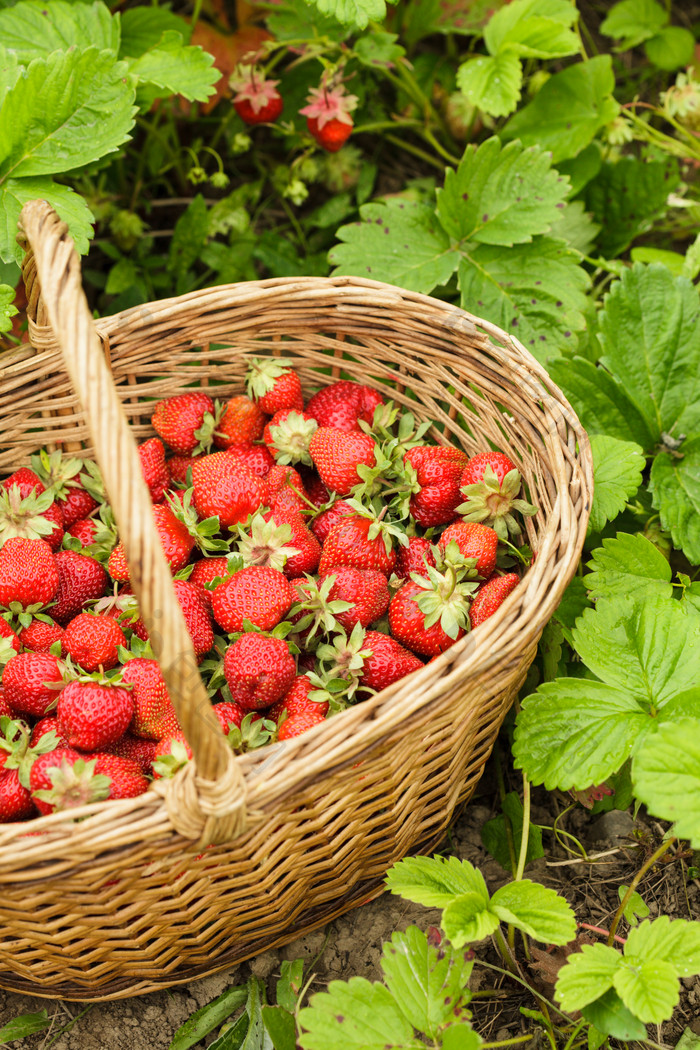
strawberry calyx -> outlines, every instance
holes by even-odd
[[[72,763],[63,757],[58,765],[48,767],[44,772],[52,784],[51,789],[38,789],[33,792],[33,797],[51,805],[54,810],[59,811],[80,806],[107,799],[109,796],[112,780],[109,776],[95,773],[96,759],[86,760],[81,758]]]
[[[238,754],[257,749],[268,744],[277,731],[277,724],[273,721],[252,711],[245,715],[239,727],[234,724],[230,724],[229,732],[226,737],[226,741],[233,751]]]
[[[152,767],[154,775],[159,778],[169,778],[174,776],[190,762],[191,758],[187,744],[183,741],[176,739],[172,739],[169,743],[169,748],[168,753],[163,754],[153,762]]]
[[[101,504],[105,503],[107,499],[107,495],[101,471],[97,463],[91,460],[84,460],[81,465],[82,469],[79,478],[81,484],[97,503]]]
[[[221,527],[218,516],[212,516],[200,520],[196,510],[192,503],[195,488],[190,487],[176,497],[166,492],[165,499],[173,514],[185,527],[201,552],[228,552],[230,548],[229,541],[218,536]]]
[[[300,553],[298,548],[289,545],[292,535],[291,524],[277,524],[274,519],[266,520],[263,514],[257,511],[244,528],[239,524],[232,527],[232,531],[238,532],[237,551],[240,556],[243,566],[257,565],[266,566],[282,571],[288,559]]]
[[[34,759],[40,754],[47,753],[56,749],[61,741],[55,731],[51,730],[44,734],[35,745],[30,746],[31,729],[23,720],[14,720],[3,714],[0,718],[0,765],[4,770],[17,769],[20,783],[25,788],[29,789],[29,772]]]
[[[36,619],[50,624],[54,620],[46,613],[56,602],[46,604],[36,603],[25,607],[15,600],[5,607],[1,615],[15,632],[18,633],[18,628],[26,628]]]
[[[268,105],[280,97],[277,88],[279,80],[266,79],[252,65],[241,65],[235,73],[229,78],[229,85],[235,93],[233,100],[234,104],[245,101],[249,103],[254,114],[258,114]]]
[[[300,599],[290,608],[288,615],[294,619],[295,634],[303,634],[305,647],[309,647],[318,634],[329,634],[339,629],[335,615],[350,610],[356,603],[338,599],[330,600],[330,595],[336,576],[332,574],[324,579],[320,585],[310,576],[305,576],[303,584],[297,581],[295,588]]]
[[[194,435],[197,439],[197,443],[190,454],[193,457],[210,451],[219,425],[226,409],[225,403],[219,400],[214,400],[214,414],[208,411],[203,414],[201,426],[194,431]]]
[[[382,537],[387,555],[390,555],[393,549],[393,539],[397,540],[400,545],[407,546],[408,540],[405,531],[400,525],[388,519],[389,505],[382,506],[380,501],[375,499],[369,507],[362,503],[357,497],[345,500],[348,506],[358,517],[373,519],[367,534],[367,538],[370,542],[380,536]]]
[[[110,506],[103,503],[95,515],[91,515],[88,520],[97,522],[94,537],[91,543],[83,545],[77,537],[72,535],[67,531],[62,540],[62,548],[90,556],[103,565],[107,564],[110,555],[118,541],[117,526]]]
[[[31,456],[30,460],[32,468],[48,490],[52,492],[54,498],[63,499],[69,494],[71,488],[80,487],[81,483],[77,476],[85,466],[82,460],[75,458],[67,458],[58,450],[49,454],[46,449],[41,449],[39,453]]]
[[[359,97],[346,93],[341,79],[342,75],[341,71],[335,71],[325,70],[322,76],[320,86],[309,90],[308,96],[309,104],[299,110],[299,114],[316,121],[316,128],[320,131],[330,122],[335,121],[346,125],[353,126],[353,120],[350,114],[358,105]]]
[[[365,658],[372,653],[364,648],[365,630],[358,622],[349,635],[341,628],[331,641],[319,646],[316,654],[320,664],[323,687],[332,695],[334,702],[352,700],[360,684]]]
[[[485,470],[482,480],[462,487],[460,491],[466,497],[464,502],[456,508],[456,513],[460,514],[464,521],[483,523],[493,528],[503,541],[512,536],[517,539],[521,534],[521,526],[513,515],[514,511],[526,516],[531,516],[537,513],[538,508],[524,500],[516,497],[521,487],[521,476],[517,469],[510,470],[500,482],[496,472],[489,465]]]
[[[249,367],[246,376],[246,388],[248,396],[253,400],[258,400],[273,389],[278,379],[289,373],[293,367],[293,360],[286,358],[254,358],[249,363]],[[279,81],[267,81],[275,86]]]
[[[54,502],[53,493],[48,489],[40,493],[32,492],[23,499],[17,484],[0,490],[0,547],[10,538],[39,539],[51,535],[58,526],[57,522],[47,519],[44,515]]]
[[[281,465],[288,465],[300,463],[312,466],[313,460],[309,450],[309,444],[318,427],[318,422],[312,418],[306,418],[303,412],[292,410],[276,423],[271,422],[269,428],[270,439],[274,450],[276,462]]]
[[[469,630],[470,625],[469,614],[470,600],[479,585],[477,580],[466,580],[464,576],[465,570],[449,564],[444,572],[432,567],[427,568],[426,576],[422,576],[417,573],[410,573],[410,579],[422,589],[424,593],[411,596],[425,617],[424,625],[426,629],[439,622],[441,628],[449,638],[456,640],[461,630]]]

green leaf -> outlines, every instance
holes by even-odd
[[[632,775],[635,794],[654,816],[674,822],[676,835],[689,839],[693,848],[700,849],[700,720],[692,717],[662,724],[656,733],[640,746],[633,764]]]
[[[602,539],[602,546],[592,551],[588,566],[589,572],[583,579],[592,599],[615,597],[624,598],[631,593],[639,597],[646,596],[671,597],[673,592],[671,568],[667,560],[654,544],[641,534],[618,533],[616,537]]]
[[[637,926],[640,919],[649,917],[650,910],[638,892],[633,891],[623,910],[623,914],[626,921],[633,927]],[[621,903],[623,901],[630,887],[625,885],[618,886],[618,895]]]
[[[478,893],[465,893],[456,897],[444,908],[441,922],[442,928],[454,948],[460,948],[467,944],[471,944],[481,940],[490,935],[499,925],[499,919]]]
[[[570,197],[574,199],[588,182],[596,176],[602,164],[602,153],[600,145],[597,141],[593,141],[573,158],[564,160],[557,163],[558,170],[569,178],[571,183]]]
[[[480,834],[483,845],[506,871],[513,872],[521,840],[524,814],[523,807],[517,792],[508,792],[502,803],[503,812],[483,825]],[[542,846],[542,833],[538,825],[530,824],[529,829],[525,865],[545,855]],[[510,828],[515,855],[511,854],[507,828]]]
[[[168,30],[163,35],[157,45],[129,63],[130,72],[142,83],[155,86],[161,94],[179,94],[191,101],[205,101],[215,91],[213,86],[223,75],[213,64],[214,58],[199,46],[186,46],[180,33]]]
[[[397,62],[405,53],[405,49],[397,44],[398,37],[396,34],[378,31],[373,31],[359,38],[354,45],[354,52],[359,61],[370,68],[387,67]]]
[[[583,1017],[598,1030],[619,1039],[627,1041],[645,1039],[647,1034],[645,1025],[629,1011],[620,999],[616,991],[612,988],[599,999],[584,1007],[582,1011]]]
[[[553,618],[566,629],[571,630],[574,626],[576,621],[586,608],[590,607],[587,590],[583,580],[580,576],[574,576],[566,589],[559,605],[553,614]]]
[[[462,307],[500,326],[517,337],[538,360],[545,361],[549,355],[559,353],[575,345],[574,333],[585,326],[584,311],[587,302],[585,292],[589,282],[588,274],[578,265],[578,257],[562,242],[539,236],[530,244],[518,245],[507,251],[498,246],[480,245],[464,255],[459,266],[459,279]]]
[[[571,359],[548,362],[548,370],[552,378],[563,390],[589,434],[605,434],[626,441],[633,441],[649,452],[654,447],[655,439],[643,415],[627,397],[621,384],[606,370],[578,356]]]
[[[264,1026],[272,1041],[275,1050],[296,1050],[296,1024],[293,1014],[281,1006],[264,1005],[261,1012]]]
[[[4,47],[0,46],[0,105],[1,107],[5,95],[17,82],[21,72],[21,68],[18,60],[14,52],[7,51]]]
[[[673,26],[666,26],[655,36],[645,42],[644,49],[647,57],[651,63],[660,69],[670,71],[687,66],[692,63],[694,55],[695,41],[691,32],[683,27]]]
[[[22,1040],[49,1027],[52,1022],[48,1017],[47,1010],[45,1009],[37,1013],[19,1015],[11,1020],[0,1029],[0,1045],[5,1045],[18,1040]]]
[[[679,976],[688,977],[700,974],[700,922],[680,919],[671,920],[668,916],[662,916],[657,919],[643,922],[637,927],[629,932],[624,951],[625,956],[662,960],[672,965]]]
[[[92,223],[94,219],[84,199],[67,186],[57,184],[47,176],[38,178],[10,179],[0,185],[0,258],[5,262],[14,261],[21,264],[23,253],[16,241],[20,212],[25,203],[34,199],[43,199],[54,207],[61,219],[67,223],[78,252],[82,254],[87,253],[89,241],[93,234]]]
[[[324,15],[330,16],[345,25],[351,25],[359,29],[365,29],[370,21],[381,22],[386,16],[386,5],[383,0],[307,0]],[[397,0],[388,0],[393,4]]]
[[[42,0],[22,0],[14,6],[0,11],[0,38],[3,46],[14,53],[19,62],[25,65],[35,58],[45,56],[56,50],[65,51],[72,47],[84,48],[86,42],[100,50],[108,49],[117,53],[120,39],[119,18],[114,18],[104,3],[71,3],[64,0],[52,0],[48,5]]]
[[[685,257],[679,253],[662,249],[640,246],[632,249],[630,255],[633,262],[637,262],[645,264],[656,263],[660,263],[666,266],[674,276],[689,275],[685,274]]]
[[[612,96],[614,81],[611,56],[601,55],[586,61],[575,64],[550,77],[532,101],[509,120],[501,134],[507,140],[518,138],[526,145],[538,144],[544,149],[551,151],[553,163],[574,157],[590,143],[597,131],[616,117],[620,108]]]
[[[495,13],[485,28],[484,40],[490,53],[494,56],[505,47],[516,47],[520,56],[532,58],[558,58],[577,53],[580,48],[579,38],[568,28],[576,22],[578,14],[574,5],[564,0],[513,0],[513,2]]]
[[[645,1024],[658,1023],[671,1017],[679,998],[679,981],[673,966],[669,963],[658,959],[629,959],[626,952],[624,961],[614,976],[614,987],[626,1007]]]
[[[192,28],[186,21],[165,8],[152,6],[148,7],[139,6],[125,10],[121,15],[121,36],[120,57],[137,57],[157,46],[164,33],[170,31],[180,33],[185,43],[189,43]]]
[[[442,1050],[478,1050],[483,1041],[476,1031],[474,1031],[469,1022],[464,1022],[459,1024],[448,1027],[442,1034],[442,1040],[441,1044]]]
[[[518,142],[503,146],[495,136],[478,146],[467,146],[457,170],[447,169],[444,188],[438,192],[437,213],[443,228],[455,240],[507,246],[532,242],[533,236],[546,233],[558,218],[569,189],[568,181],[552,168],[549,156],[537,147],[523,149]]]
[[[683,1031],[679,1040],[676,1044],[675,1050],[697,1050],[700,1046],[700,1035],[694,1033],[690,1027],[686,1027]]]
[[[188,1019],[176,1032],[167,1050],[188,1050],[217,1027],[241,1006],[245,1003],[248,995],[247,988],[243,986],[229,989],[212,1001],[191,1015]]]
[[[503,921],[511,923],[535,939],[548,944],[563,945],[574,939],[576,932],[576,921],[574,913],[566,900],[552,889],[526,879],[516,882],[512,882],[500,888],[491,898],[490,908]]]
[[[697,290],[687,278],[673,276],[665,266],[636,264],[615,281],[605,299],[600,325],[603,352],[602,362],[615,376],[646,421],[649,429],[657,442],[665,431],[675,437],[700,429],[700,300]]]
[[[593,531],[600,531],[607,521],[613,520],[625,507],[628,501],[637,491],[642,482],[642,472],[645,466],[645,458],[639,445],[605,435],[593,435],[590,440],[594,467],[594,492],[589,527]]]
[[[595,240],[600,230],[600,226],[594,222],[590,213],[585,210],[584,201],[576,200],[568,203],[551,229],[551,237],[566,241],[569,247],[584,255],[589,254]]]
[[[176,275],[177,279],[183,279],[199,257],[202,249],[206,243],[209,235],[209,220],[207,206],[201,194],[197,194],[177,221],[170,246],[167,265],[168,271]]]
[[[281,974],[276,987],[276,1000],[279,1005],[292,1014],[295,1011],[303,983],[303,959],[283,960],[281,964]]]
[[[414,1038],[412,1027],[405,1018],[388,990],[382,985],[354,976],[348,982],[332,981],[328,986],[328,991],[312,996],[309,1006],[300,1011],[298,1019],[303,1032],[299,1037],[299,1045],[305,1050],[385,1050],[387,1045],[397,1050],[418,1050],[425,1045]]]
[[[343,243],[336,246],[329,253],[329,261],[336,266],[333,275],[352,274],[393,283],[412,291],[429,292],[437,285],[446,283],[458,264],[459,255],[450,245],[449,238],[441,226],[431,206],[394,198],[382,203],[375,202],[363,206],[360,211],[362,221],[341,227],[336,234]]]
[[[569,1012],[578,1010],[601,997],[612,987],[615,974],[623,962],[618,950],[603,944],[583,944],[580,951],[570,954],[558,974],[555,990],[555,997],[565,1011]]]
[[[669,21],[668,12],[655,0],[623,0],[612,7],[600,27],[600,33],[620,41],[620,51],[633,48],[656,35]]]
[[[493,117],[507,116],[515,109],[520,99],[523,74],[521,61],[515,49],[506,47],[495,55],[481,55],[473,57],[461,64],[457,72],[457,86],[473,106]]]
[[[662,527],[671,534],[675,546],[682,549],[689,561],[695,565],[700,564],[700,435],[682,445],[682,456],[678,458],[670,453],[660,453],[653,461],[650,477],[650,488],[654,507],[659,510]],[[689,373],[687,385],[691,385],[696,378]],[[692,411],[693,406],[688,405],[688,412]]]
[[[11,330],[12,326],[11,318],[19,312],[13,303],[15,296],[15,290],[4,284],[0,284],[0,334]]]
[[[0,112],[0,184],[12,177],[51,174],[81,166],[112,152],[126,139],[133,124],[134,89],[127,81],[125,63],[117,63],[112,53],[91,47],[81,51],[55,52],[46,58],[33,60],[20,80],[5,96]]]
[[[390,941],[384,944],[381,964],[386,985],[403,1014],[414,1028],[433,1039],[437,1038],[438,1030],[461,1012],[461,1004],[470,998],[466,985],[473,963],[465,963],[464,954],[444,945],[439,950],[429,944],[425,933],[415,926],[410,926],[405,933],[394,932]]]
[[[675,159],[641,161],[631,156],[624,156],[615,161],[605,161],[595,178],[587,184],[584,195],[586,205],[602,228],[598,241],[598,249],[605,258],[612,259],[621,253],[636,237],[650,229],[655,218],[665,213],[668,195],[678,185],[678,167]]]
[[[413,902],[429,907],[444,908],[456,897],[466,893],[476,894],[486,905],[488,901],[488,891],[482,875],[474,866],[453,856],[445,856],[407,858],[395,864],[388,872],[385,881],[390,892]]]

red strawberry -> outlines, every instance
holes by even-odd
[[[138,657],[126,662],[121,673],[123,682],[133,686],[131,694],[134,706],[134,711],[130,729],[137,737],[145,737],[157,740],[162,739],[176,718],[173,706],[157,660]]]
[[[57,591],[59,583],[59,575],[50,546],[40,539],[10,538],[0,550],[0,605],[7,607],[16,602],[25,609],[33,605],[44,605],[53,599]]]
[[[263,412],[271,416],[283,409],[303,410],[303,397],[300,378],[289,366],[293,363],[287,358],[274,358],[257,359],[251,360],[247,376],[247,390],[249,397],[258,403]]]
[[[283,464],[303,463],[309,465],[313,462],[309,449],[311,439],[318,428],[318,422],[313,416],[294,408],[285,408],[276,412],[264,429],[263,438],[278,463]]]
[[[157,438],[152,438],[138,446],[138,450],[143,476],[149,489],[153,503],[159,503],[163,500],[165,492],[170,486],[170,469],[165,459],[165,450],[162,442]]]
[[[244,521],[268,499],[268,487],[265,480],[259,477],[227,453],[220,452],[203,457],[193,465],[194,504],[201,519],[217,516],[223,529]]]
[[[456,570],[450,568],[443,574],[429,568],[427,577],[421,583],[410,579],[396,592],[389,605],[389,622],[392,635],[414,653],[429,656],[434,656],[446,650],[469,629],[469,601],[477,585],[473,582],[463,582]]]
[[[309,91],[308,98],[309,104],[298,111],[307,118],[307,127],[318,143],[328,152],[337,152],[350,134],[354,123],[350,114],[359,102],[356,96],[346,94],[343,84],[338,75],[328,71],[323,74],[320,86]]]
[[[517,469],[515,465],[505,454],[498,452],[487,452],[478,454],[470,458],[462,473],[460,481],[462,486],[475,484],[482,480],[488,468],[494,472],[500,485],[509,472]]]
[[[425,576],[426,567],[435,567],[435,558],[432,551],[432,543],[424,537],[413,536],[409,537],[407,546],[398,546],[395,573],[400,579],[407,579],[413,571]]]
[[[21,640],[5,619],[0,616],[0,662],[3,656],[9,659],[15,653],[20,651]]]
[[[520,475],[512,461],[502,453],[490,452],[480,454],[470,459],[460,478],[460,487],[465,500],[456,510],[468,522],[481,522],[493,527],[500,537],[505,540],[511,535],[518,541],[521,533],[520,525],[512,511],[528,516],[536,513],[536,507],[517,497],[521,487]]]
[[[332,505],[318,515],[312,522],[310,526],[311,530],[322,545],[324,544],[327,537],[333,526],[338,524],[347,518],[359,516],[348,501],[340,499],[335,501]]]
[[[473,630],[495,613],[502,603],[515,588],[520,581],[519,576],[513,572],[502,576],[495,577],[482,584],[476,593],[471,605],[470,614],[471,626]]]
[[[305,481],[305,488],[307,496],[317,508],[323,507],[330,499],[330,494],[327,488],[318,475],[314,472]]]
[[[243,719],[246,715],[247,711],[237,703],[226,701],[213,705],[213,710],[220,723],[225,734],[229,735],[232,725],[240,729]]]
[[[229,455],[235,456],[238,462],[242,463],[255,474],[263,478],[267,477],[271,468],[275,462],[272,453],[263,445],[257,445],[245,443],[227,445],[226,451]]]
[[[182,580],[174,580],[173,585],[179,603],[182,609],[185,621],[192,640],[193,646],[199,660],[214,646],[214,636],[210,608],[210,599],[205,589],[195,582]]]
[[[349,123],[333,118],[321,127],[316,117],[307,117],[307,127],[312,136],[325,151],[335,153],[342,147],[352,132],[353,124],[351,118]]]
[[[241,75],[231,78],[231,86],[236,92],[233,98],[233,105],[240,118],[248,125],[256,125],[262,123],[272,123],[280,116],[283,106],[283,101],[277,89],[278,80],[265,79],[261,73],[252,68]]]
[[[117,666],[119,662],[118,647],[127,645],[126,638],[118,622],[111,616],[98,614],[80,613],[67,624],[63,640],[66,653],[82,668],[89,673],[100,669],[107,670]]]
[[[259,710],[270,706],[290,689],[296,675],[296,665],[286,643],[280,639],[253,633],[245,633],[227,649],[224,658],[224,673],[233,701],[247,710]]]
[[[4,693],[2,689],[0,689],[0,716],[4,715],[11,718],[14,716],[5,698]]]
[[[325,719],[329,709],[329,702],[325,700],[315,700],[309,698],[309,694],[317,688],[312,682],[307,675],[297,675],[288,692],[270,708],[267,716],[273,721],[278,722],[281,716],[286,712],[286,718],[304,713],[312,713]]]
[[[98,506],[96,493],[92,494],[86,490],[83,484],[83,476],[79,473],[88,465],[89,475],[100,477],[95,465],[76,458],[68,458],[59,451],[48,454],[44,449],[37,454],[31,457],[32,467],[45,486],[50,489],[62,513],[63,524],[66,529],[77,521],[88,517]]]
[[[319,474],[326,485],[340,495],[347,495],[355,485],[360,484],[362,480],[356,468],[362,464],[371,467],[376,465],[375,442],[371,436],[360,432],[345,432],[334,428],[321,426],[314,433],[309,444],[309,451]]]
[[[265,520],[273,522],[279,527],[287,525],[291,531],[291,535],[286,544],[296,552],[288,555],[282,570],[287,577],[291,579],[301,575],[314,573],[318,566],[321,554],[321,546],[298,512],[294,510],[286,511],[275,503],[271,512],[264,516]]]
[[[0,485],[0,544],[12,538],[35,539],[42,538],[54,550],[60,546],[64,533],[62,511],[54,499],[53,492],[46,489],[39,477],[28,468],[20,468]]]
[[[323,545],[319,569],[321,575],[327,574],[340,566],[350,566],[361,569],[375,569],[388,576],[393,570],[396,560],[396,554],[391,541],[395,527],[386,525],[373,518],[358,515],[341,521],[331,528]]]
[[[283,107],[283,102],[281,96],[277,95],[271,99],[256,112],[253,108],[252,103],[246,99],[239,99],[233,103],[236,111],[242,120],[248,125],[254,125],[262,123],[274,123],[281,114]]]
[[[496,532],[487,526],[474,522],[454,522],[445,529],[438,542],[439,549],[444,555],[449,542],[455,542],[459,549],[461,556],[466,559],[476,559],[475,570],[482,579],[487,579],[495,572],[498,543],[498,536]]]
[[[129,759],[137,764],[143,774],[148,776],[152,774],[152,764],[156,755],[158,744],[156,740],[140,738],[127,733],[112,745],[102,747],[103,752]]]
[[[9,823],[28,819],[36,814],[36,807],[28,788],[21,783],[17,769],[1,769],[0,774],[0,823]]]
[[[98,506],[97,501],[80,485],[68,489],[64,498],[56,500],[62,512],[64,529],[67,530],[78,521],[87,518]]]
[[[370,387],[345,380],[341,380],[323,388],[313,395],[307,404],[306,413],[316,419],[320,427],[331,427],[347,431],[356,431],[360,429],[358,425],[359,419],[372,424],[375,408],[385,402],[381,395]]]
[[[113,799],[120,799],[136,797],[147,791],[149,786],[149,781],[144,775],[139,763],[134,759],[112,753],[97,753],[90,756],[95,762],[95,776],[100,777],[106,777],[110,779],[108,798]]]
[[[84,758],[76,751],[69,748],[58,748],[54,751],[39,756],[32,764],[30,771],[30,788],[35,805],[45,815],[57,810],[78,806],[107,796],[108,786],[106,782],[90,784],[93,767],[86,771]],[[80,763],[74,774],[73,765]]]
[[[174,456],[166,461],[170,473],[171,483],[185,486],[187,483],[187,474],[197,460],[203,458],[201,455],[193,456],[184,456]]]
[[[58,733],[67,740],[69,746],[83,750],[92,751],[115,742],[123,735],[130,723],[134,712],[134,700],[127,689],[94,681],[72,681],[63,688],[59,697],[57,709]]]
[[[214,443],[217,447],[225,449],[234,444],[242,444],[251,443],[261,438],[267,418],[259,406],[243,394],[232,397],[224,406],[221,413],[217,420],[213,436]]]
[[[50,654],[28,652],[19,654],[11,658],[5,666],[3,673],[3,689],[5,698],[13,713],[23,716],[41,718],[58,697],[58,691],[63,681],[61,667],[57,658]],[[57,687],[51,688],[47,683],[52,683]]]
[[[153,773],[156,778],[173,776],[180,769],[192,760],[193,753],[182,732],[178,730],[169,732],[158,743],[156,752],[153,762]]]
[[[69,747],[68,742],[60,733],[58,729],[58,721],[56,715],[52,714],[41,718],[33,727],[29,743],[32,748],[39,744],[43,737],[50,733],[55,733],[58,740],[57,747]]]
[[[365,657],[362,672],[362,685],[378,692],[423,666],[422,661],[412,652],[405,648],[397,641],[389,636],[376,631],[368,630],[365,635],[362,649],[370,651]]]
[[[204,586],[219,577],[223,579],[229,575],[228,560],[226,556],[215,556],[213,557],[205,557],[195,563],[189,581],[202,587],[204,597],[210,609],[212,604],[212,593]]]
[[[99,526],[99,522],[93,518],[85,518],[75,522],[67,528],[66,532],[79,540],[83,547],[88,546],[95,542],[97,533]]]
[[[404,456],[404,463],[415,471],[418,490],[410,499],[410,514],[422,526],[426,528],[449,522],[453,520],[457,506],[462,498],[459,487],[460,476],[468,460],[467,454],[461,450],[450,446],[415,446],[407,451]]]
[[[51,608],[51,614],[58,623],[64,625],[81,611],[86,602],[102,597],[107,590],[108,577],[104,568],[94,558],[68,550],[62,550],[54,556],[59,576],[59,585],[54,604]]]
[[[317,725],[325,721],[325,717],[321,712],[309,711],[304,711],[289,716],[282,724],[278,731],[277,736],[278,740],[286,740],[291,739],[300,735]]]
[[[241,569],[214,589],[212,606],[215,620],[225,631],[234,632],[244,630],[243,621],[247,619],[261,630],[270,630],[284,618],[294,599],[292,587],[282,572],[267,566],[251,566]]]
[[[331,574],[334,578],[329,595],[330,602],[338,600],[351,603],[353,607],[343,612],[336,612],[335,621],[349,632],[358,623],[365,627],[379,619],[388,609],[390,598],[386,577],[382,572],[374,569],[362,569],[347,566],[334,568]],[[321,582],[330,577],[321,574]]]
[[[166,559],[173,574],[179,571],[187,565],[196,541],[183,522],[178,519],[167,504],[154,504],[152,511],[156,527]],[[127,564],[123,545],[120,541],[111,553],[107,565],[110,573],[115,580],[126,582],[130,580],[130,571]]]
[[[40,494],[46,491],[46,487],[40,477],[32,470],[26,467],[21,467],[10,475],[1,485],[2,489],[8,489],[12,487],[16,487],[20,498],[24,499],[32,493]]]
[[[52,621],[48,622],[34,618],[29,625],[20,631],[19,641],[25,650],[47,653],[57,641],[62,643],[64,628]]]
[[[205,415],[213,415],[215,410],[214,403],[210,397],[201,391],[191,391],[159,402],[155,406],[151,422],[155,431],[174,452],[184,456],[192,454],[199,443],[197,431],[202,428]]]

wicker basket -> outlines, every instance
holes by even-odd
[[[4,353],[0,362],[0,467],[10,472],[42,444],[94,456],[100,462],[131,567],[133,585],[195,762],[170,782],[160,781],[140,798],[102,803],[0,829],[0,987],[42,996],[91,1001],[126,997],[202,977],[302,934],[378,894],[387,867],[404,855],[435,850],[456,808],[473,792],[502,720],[535,654],[538,638],[576,568],[585,533],[593,487],[589,443],[568,403],[523,346],[496,327],[435,299],[360,278],[277,279],[213,288],[127,310],[93,323],[81,288],[79,261],[65,226],[45,202],[30,202],[21,215],[28,249],[24,267],[32,347]],[[206,385],[224,397],[241,391],[247,357],[281,353],[293,359],[307,392],[340,376],[371,384],[434,425],[431,437],[476,452],[494,444],[514,457],[539,513],[526,524],[536,557],[524,580],[491,619],[417,673],[296,739],[233,759],[209,705],[154,528],[134,442],[150,436],[148,401]]]

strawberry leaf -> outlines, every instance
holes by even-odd
[[[597,250],[605,259],[614,259],[639,235],[651,228],[653,221],[664,213],[669,193],[677,187],[679,180],[678,167],[675,158],[643,161],[631,156],[624,156],[615,161],[604,162],[596,176],[587,185],[584,195],[585,205],[602,228],[597,243]]]
[[[669,13],[655,0],[623,0],[613,5],[600,27],[601,33],[618,41],[618,50],[628,50],[655,36],[669,21]]]
[[[443,912],[441,924],[445,934],[455,949],[482,940],[496,930],[500,923],[500,918],[490,908],[487,900],[486,904],[478,893],[465,893],[452,899]]]
[[[60,0],[52,0],[50,8],[41,0],[21,0],[15,6],[0,10],[0,38],[4,47],[13,52],[20,63],[26,64],[36,57],[46,56],[57,50],[65,51],[72,47],[82,48],[88,40],[93,47],[115,51],[119,50],[120,30],[118,18],[113,18],[107,6],[100,2],[75,4]]]
[[[570,954],[565,964],[560,969],[556,984],[555,995],[562,1008],[568,1012],[578,1010],[599,998],[613,986],[614,977],[623,961],[620,955],[614,948],[601,944],[583,944],[581,951]]]
[[[49,176],[28,178],[0,180],[0,259],[4,262],[14,261],[20,264],[24,254],[16,241],[17,227],[22,207],[30,200],[45,199],[56,211],[61,219],[66,222],[79,254],[85,254],[88,250],[89,241],[93,235],[92,223],[94,219],[84,198],[67,186],[56,183]]]
[[[694,849],[700,848],[700,718],[688,718],[675,722],[664,723],[648,742],[643,742],[635,756],[632,773],[635,794],[647,807],[654,816],[674,822],[674,833],[689,840]]]
[[[17,314],[18,310],[13,304],[15,296],[15,290],[8,285],[0,284],[0,334],[4,333],[11,330],[12,326],[11,318]]]
[[[576,921],[573,911],[567,902],[551,888],[542,886],[527,879],[508,883],[493,894],[489,908],[502,920],[513,924],[528,935],[547,944],[563,945],[574,939],[576,932]]]
[[[321,14],[331,17],[344,25],[351,25],[358,29],[365,29],[370,21],[380,22],[387,16],[386,3],[382,0],[307,0],[312,6],[316,7]],[[388,0],[389,3],[396,3],[398,0]]]
[[[700,435],[683,443],[680,455],[667,453],[657,455],[652,465],[650,480],[650,487],[654,507],[658,509],[663,528],[670,532],[675,546],[680,547],[692,564],[700,564]]]
[[[311,998],[310,1005],[299,1012],[298,1020],[303,1032],[299,1037],[299,1045],[305,1050],[384,1050],[388,1046],[400,1050],[419,1050],[426,1045],[414,1036],[412,1026],[387,988],[383,985],[355,976],[347,982],[331,981],[326,992],[318,993]]]
[[[671,1017],[679,997],[679,981],[674,968],[670,963],[659,959],[628,958],[625,952],[626,957],[614,976],[614,987],[626,1007],[645,1024],[658,1023]]]
[[[190,101],[205,101],[215,91],[213,86],[221,77],[220,71],[213,66],[213,56],[204,51],[201,47],[185,45],[181,33],[167,29],[155,46],[146,51],[137,58],[129,61],[130,72],[137,77],[140,85],[147,85],[149,99],[175,94],[180,94]]]
[[[645,464],[645,460],[641,447],[635,443],[604,435],[592,435],[591,442],[594,471],[594,493],[589,525],[590,531],[601,531],[607,521],[613,520],[625,507],[629,499],[634,496],[642,482],[642,474]]]
[[[412,902],[430,907],[446,907],[454,898],[463,894],[476,894],[486,907],[488,900],[488,893],[483,876],[474,866],[453,856],[444,856],[407,858],[393,865],[386,877],[386,883],[390,892]]]
[[[629,932],[624,951],[625,957],[650,958],[665,961],[672,965],[678,976],[685,977],[695,976],[700,973],[700,926],[697,922],[680,919],[671,920],[668,916],[662,916],[655,920],[643,922],[637,927]]]
[[[459,68],[457,74],[457,83],[461,91],[472,105],[493,117],[507,116],[515,109],[520,98],[523,74],[521,61],[516,49],[511,47],[505,47],[494,55],[478,55],[467,60]]]
[[[192,27],[184,20],[163,7],[140,7],[128,8],[121,12],[121,34],[120,57],[138,57],[158,45],[164,33],[169,30],[181,33],[185,43],[189,43]]]
[[[606,370],[581,357],[576,356],[572,359],[561,360],[555,359],[548,363],[548,370],[554,382],[560,386],[571,403],[589,434],[604,434],[626,441],[632,440],[646,451],[650,451],[655,443],[654,433],[647,423],[642,412],[629,399],[622,384]]]
[[[654,544],[643,536],[618,532],[617,536],[603,539],[602,546],[593,550],[588,565],[589,572],[583,579],[592,599],[615,597],[624,598],[630,594],[670,598],[673,592],[671,581],[671,569],[667,560]]]

